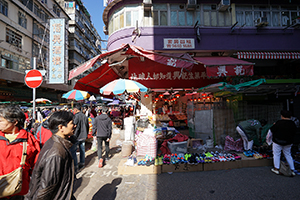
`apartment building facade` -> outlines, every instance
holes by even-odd
[[[299,116],[300,110],[300,104],[298,91],[300,82],[300,1],[278,0],[253,0],[247,1],[225,0],[113,0],[108,0],[103,15],[104,26],[103,30],[109,36],[107,46],[108,51],[119,48],[123,44],[130,44],[156,53],[169,54],[187,54],[204,65],[207,73],[211,68],[208,61],[211,57],[218,63],[213,65],[218,67],[219,73],[224,73],[223,81],[233,84],[237,84],[260,78],[270,79],[273,84],[262,89],[252,90],[250,94],[242,94],[244,99],[259,104],[264,100],[286,108],[294,107]],[[235,59],[235,66],[239,61],[247,61],[254,64],[254,76],[243,76],[240,70],[238,75],[226,75],[227,58]],[[134,78],[133,73],[130,72],[130,66],[126,66],[129,70],[126,78]]]
[[[101,39],[91,22],[90,16],[81,1],[30,0],[0,0],[0,47],[1,56],[0,69],[0,101],[24,101],[29,102],[32,98],[32,90],[26,86],[24,79],[26,71],[32,69],[33,57],[36,57],[36,69],[40,70],[44,73],[43,82],[36,92],[36,96],[47,98],[55,102],[62,102],[61,95],[69,90],[73,89],[74,84],[67,79],[69,70],[76,66],[101,53],[99,44],[94,42]],[[58,19],[60,18],[65,20],[64,57],[64,82],[57,84],[50,83],[49,70],[50,62],[50,19]],[[85,24],[81,18],[85,18]],[[83,16],[82,10],[85,11]]]

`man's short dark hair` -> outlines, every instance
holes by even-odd
[[[54,134],[55,134],[59,131],[58,126],[59,125],[67,126],[67,125],[74,117],[73,113],[72,113],[68,111],[57,111],[53,113],[49,119],[49,122],[48,126],[50,131]]]
[[[74,108],[79,109],[77,110],[81,111],[81,105],[80,104],[76,104]]]
[[[285,118],[291,118],[292,115],[290,111],[286,110],[281,110],[281,113],[280,114]]]
[[[108,112],[108,108],[104,106],[103,105],[101,111],[107,113]]]

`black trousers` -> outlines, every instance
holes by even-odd
[[[103,140],[105,143],[105,158],[109,158],[109,142],[106,141],[108,137],[97,137],[98,149],[97,153],[98,157],[98,159],[101,159],[102,157],[102,152]]]

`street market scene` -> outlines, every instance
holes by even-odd
[[[267,1],[263,0],[242,2],[233,0],[177,0],[173,1],[139,0],[105,0],[101,1],[61,0],[40,1],[34,0],[17,1],[11,0],[0,0],[0,56],[0,149],[0,199],[22,200],[39,199],[145,199],[149,200],[168,199],[299,199],[300,192],[297,187],[300,181],[300,0]],[[103,26],[100,31],[93,23],[100,19]]]

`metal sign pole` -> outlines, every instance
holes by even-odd
[[[36,88],[33,88],[33,118],[35,123],[36,119],[36,111],[35,113],[36,107],[35,109],[36,105],[36,101],[35,103],[36,95]],[[33,57],[33,69],[36,69],[36,57]]]

